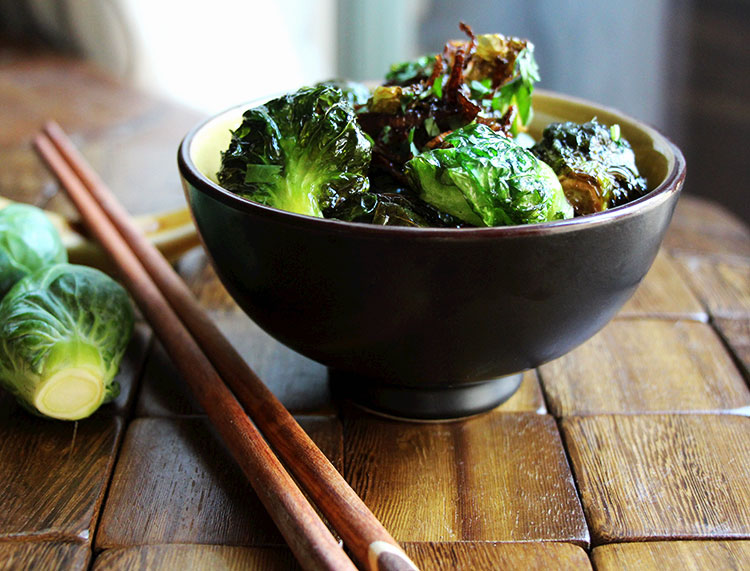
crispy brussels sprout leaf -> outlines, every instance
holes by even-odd
[[[366,105],[371,95],[370,89],[362,83],[358,82],[341,79],[333,79],[321,82],[315,86],[326,86],[339,89],[352,107]]]
[[[540,80],[539,71],[534,56],[534,45],[526,40],[499,34],[483,34],[475,37],[476,48],[474,56],[470,60],[466,70],[466,80],[471,89],[472,98],[483,108],[479,116],[486,119],[504,117],[510,112],[513,116],[507,132],[515,136],[524,130],[532,118],[532,95],[535,83]]]
[[[402,62],[391,65],[390,69],[385,78],[387,82],[399,85],[407,85],[416,81],[428,78],[432,73],[436,58],[435,54],[434,55],[422,56],[413,61]]]
[[[536,223],[573,217],[573,209],[565,198],[557,178],[550,168],[512,140],[480,124],[472,124],[455,131],[443,139],[446,147],[424,152],[407,162],[406,171],[422,200],[470,224],[477,226],[491,226]]]
[[[0,300],[17,281],[36,270],[48,265],[67,261],[67,254],[59,234],[54,226],[41,209],[25,204],[13,204],[0,210]]]
[[[74,420],[90,416],[102,403],[113,399],[119,392],[119,386],[113,381],[131,335],[134,317],[129,298],[124,289],[105,274],[92,268],[68,264],[56,264],[37,271],[20,280],[8,293],[0,304],[0,383],[24,406],[33,412],[58,419]]]
[[[369,187],[367,172],[371,157],[371,144],[358,125],[352,108],[340,90],[326,85],[312,88],[304,88],[247,111],[243,114],[243,123],[233,132],[229,147],[222,155],[222,166],[217,175],[220,184],[229,190],[259,203],[292,212],[320,217],[350,195],[365,192]]]
[[[573,204],[577,215],[589,214],[626,203],[644,194],[647,190],[645,178],[640,177],[635,161],[635,156],[629,144],[620,134],[618,126],[607,127],[594,120],[581,124],[571,122],[551,124],[544,130],[542,140],[531,149],[535,155],[551,166],[559,178],[568,200]]]

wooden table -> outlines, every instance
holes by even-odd
[[[603,331],[572,353],[527,374],[517,395],[488,414],[458,422],[423,424],[389,421],[349,407],[338,409],[330,403],[325,368],[285,348],[256,327],[231,301],[198,248],[180,260],[180,271],[209,312],[259,374],[291,410],[380,519],[423,569],[568,568],[750,568],[750,320],[750,231],[726,210],[685,196],[680,203],[662,251],[635,296]],[[74,424],[43,420],[24,413],[3,393],[0,403],[0,568],[132,569],[219,568],[290,569],[296,564],[258,500],[184,389],[168,358],[145,324],[139,324],[119,376],[123,394],[91,418]],[[133,213],[155,211],[183,203],[175,162],[176,144],[199,115],[125,88],[83,64],[53,57],[0,53],[0,194],[75,215],[27,145],[44,118],[55,117],[70,133]]]

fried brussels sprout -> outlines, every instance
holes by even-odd
[[[232,134],[230,145],[222,154],[221,168],[217,175],[219,183],[229,190],[259,203],[296,213],[322,217],[346,197],[367,191],[369,187],[367,172],[371,158],[371,144],[358,125],[352,107],[339,89],[328,86],[306,87],[245,112],[242,123]]]
[[[8,293],[0,304],[0,383],[25,407],[35,413],[58,419],[75,420],[89,416],[103,403],[117,396],[119,387],[114,378],[131,335],[134,318],[130,300],[124,289],[105,274],[92,268],[68,264],[56,264],[38,270],[19,281]]]
[[[59,233],[41,209],[25,204],[13,204],[0,210],[0,300],[17,281],[36,270],[48,265],[67,261],[67,254]]]
[[[317,83],[316,86],[326,86],[339,89],[352,107],[366,105],[371,95],[370,90],[365,84],[359,82],[341,79],[332,79]]]
[[[573,217],[573,209],[567,201],[555,174],[549,167],[511,139],[481,124],[472,124],[450,133],[443,141],[443,147],[421,153],[406,163],[406,172],[423,201],[474,226],[491,226],[536,223]]]
[[[398,85],[407,85],[416,81],[428,79],[432,74],[436,59],[436,55],[422,56],[415,60],[392,64],[389,71],[385,76],[386,82]]]
[[[577,216],[597,212],[626,203],[643,195],[647,191],[646,181],[639,173],[631,146],[620,134],[619,126],[608,127],[593,120],[582,124],[570,122],[550,124],[544,131],[542,138],[531,150],[536,156],[552,167],[559,179],[568,200],[574,207]]]

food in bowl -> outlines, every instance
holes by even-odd
[[[255,202],[220,185],[221,158],[248,107],[261,107],[264,101],[234,106],[206,120],[187,133],[179,148],[178,162],[185,194],[202,241],[222,283],[248,316],[267,333],[297,352],[328,367],[334,394],[386,414],[421,419],[455,418],[485,411],[507,399],[517,388],[523,371],[565,354],[600,330],[629,298],[650,267],[662,241],[683,184],[686,166],[680,150],[654,129],[615,110],[564,95],[535,90],[533,114],[525,128],[532,139],[542,142],[544,129],[552,123],[585,125],[595,117],[616,140],[618,124],[621,137],[630,141],[640,173],[650,192],[621,206],[561,220],[505,226],[416,227],[412,225],[375,224],[298,214]],[[400,192],[391,195],[396,206],[408,204]],[[372,176],[372,162],[367,177],[375,187],[381,174]],[[400,216],[401,210],[382,208],[388,216]],[[419,215],[428,218],[439,211],[435,208]]]
[[[256,202],[298,214],[383,225],[449,227],[503,226],[556,221],[597,212],[632,201],[646,192],[646,180],[639,174],[632,149],[617,125],[602,125],[594,118],[582,124],[567,123],[548,126],[541,141],[528,148],[533,141],[526,133],[532,114],[531,94],[539,77],[531,42],[495,34],[475,35],[468,26],[460,24],[470,39],[446,43],[443,53],[392,66],[385,83],[370,90],[358,83],[329,81],[282,96],[246,111],[223,154],[217,177],[223,187]]]

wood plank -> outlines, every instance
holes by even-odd
[[[750,259],[741,262],[735,261],[715,260],[693,257],[678,256],[676,260],[683,274],[693,290],[707,308],[710,314],[715,317],[742,317],[750,319]]]
[[[677,319],[692,319],[704,322],[708,320],[706,311],[686,284],[670,257],[662,250],[657,255],[651,268],[633,296],[617,314],[615,318],[628,318],[643,317]]]
[[[158,100],[139,91],[126,87],[93,64],[71,58],[45,53],[35,57],[25,57],[8,65],[0,65],[0,98],[3,102],[3,117],[5,121],[0,138],[0,147],[28,143],[33,135],[47,119],[55,118],[66,127],[73,126],[86,130],[97,130],[113,127],[136,119],[155,110]]]
[[[418,567],[423,571],[436,571],[450,569],[456,571],[472,571],[482,569],[535,569],[580,570],[592,569],[586,551],[573,544],[551,542],[523,543],[459,542],[420,542],[402,544],[403,548]]]
[[[12,415],[0,417],[0,479],[3,484],[0,488],[0,539],[14,538],[63,540],[87,543],[92,536],[107,483],[113,465],[123,420],[115,416],[100,415],[78,422],[53,421],[32,416],[17,409]]]
[[[731,415],[620,415],[565,418],[562,422],[563,433],[592,535],[593,544],[666,539],[711,539],[750,538],[750,464],[746,461],[750,454],[750,418]]]
[[[127,210],[134,215],[162,212],[186,207],[178,170],[163,167],[173,161],[182,137],[204,116],[193,111],[171,104],[155,101],[152,110],[144,115],[121,125],[112,125],[104,131],[91,133],[74,124],[69,126],[63,124],[78,148]],[[56,192],[44,206],[63,214],[70,219],[77,221],[80,217],[63,192]]]
[[[0,569],[6,570],[37,569],[52,570],[83,571],[88,569],[91,552],[87,545],[69,543],[47,542],[0,542]]]
[[[241,571],[251,569],[267,571],[292,571],[301,569],[288,549],[284,547],[248,547],[209,545],[176,545],[149,545],[105,550],[97,556],[93,566],[94,571],[109,571],[142,569],[170,571],[176,569],[188,569],[192,571],[213,571],[217,570],[230,571]]]
[[[586,552],[578,546],[562,543],[488,543],[446,542],[442,543],[421,542],[403,544],[405,551],[422,571],[449,569],[460,571],[464,570],[512,568],[523,569],[541,569],[548,568],[577,570],[591,568]],[[279,547],[248,547],[205,545],[177,545],[149,545],[105,550],[96,559],[93,566],[94,571],[114,571],[138,568],[158,570],[185,569],[211,571],[215,569],[233,570],[254,569],[287,571],[300,568],[287,548]]]
[[[84,62],[45,53],[32,57],[24,57],[10,64],[0,66],[0,99],[3,105],[3,127],[0,131],[0,163],[4,165],[0,172],[0,194],[9,198],[42,206],[48,197],[56,193],[56,188],[46,170],[32,152],[29,144],[33,135],[47,119],[54,118],[70,131],[96,131],[132,121],[153,111],[159,106],[156,99],[125,87],[104,74],[93,65]]]
[[[166,419],[144,418],[133,421],[128,429],[103,513],[96,540],[97,549],[159,543],[188,543],[242,545],[284,545],[283,539],[242,473],[212,431],[204,418]],[[340,424],[334,418],[302,417],[299,422],[336,466],[341,470],[342,448]]]
[[[592,561],[598,571],[633,569],[660,571],[667,569],[680,569],[684,571],[702,571],[708,569],[750,569],[750,541],[734,540],[732,541],[684,541],[635,543],[604,545],[595,548],[592,553]]]
[[[694,254],[727,259],[750,258],[750,229],[738,218],[716,203],[684,195],[678,201],[673,219],[664,239],[664,246],[669,253]]]
[[[336,412],[331,402],[327,369],[323,366],[310,360],[287,348],[264,333],[245,316],[235,315],[213,315],[216,324],[264,382],[289,410],[296,414],[313,414],[332,415]],[[202,415],[203,411],[194,400],[187,387],[171,362],[161,344],[156,341],[146,364],[136,405],[136,415],[149,417]]]
[[[738,319],[716,318],[714,321],[714,325],[722,336],[741,365],[747,378],[750,379],[750,320],[746,319]]]
[[[375,514],[398,541],[524,541],[545,540],[568,541],[583,545],[588,544],[588,534],[557,428],[552,417],[533,413],[506,413],[495,411],[462,421],[430,424],[401,422],[362,414],[347,414],[344,421],[346,478]]]
[[[540,374],[551,412],[556,418],[580,414],[657,412],[725,412],[750,413],[750,389],[717,335],[709,325],[690,321],[634,320],[615,320],[591,339],[567,355],[540,367]]]
[[[505,402],[494,410],[501,412],[535,412],[539,414],[544,414],[547,412],[537,370],[525,371],[521,384],[516,392]]]

